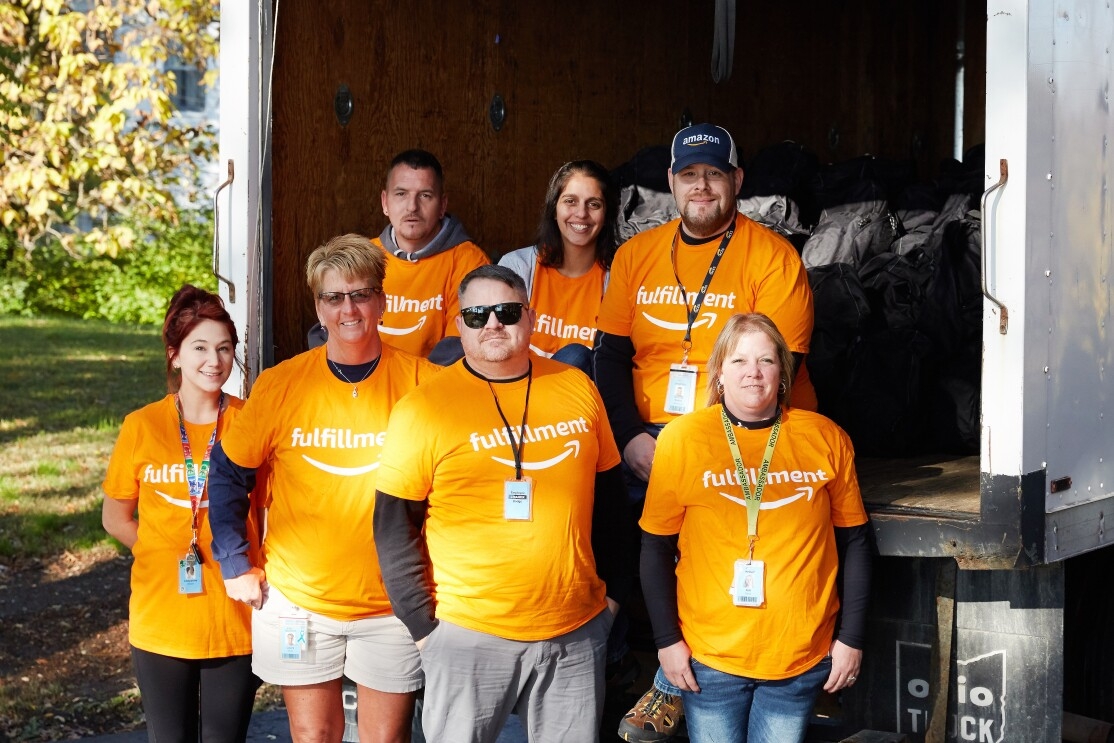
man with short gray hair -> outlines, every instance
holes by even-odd
[[[603,705],[605,648],[615,612],[629,585],[634,547],[610,528],[629,519],[617,450],[600,396],[587,376],[575,368],[531,353],[528,345],[535,319],[521,277],[503,266],[484,266],[471,271],[460,284],[457,324],[465,356],[407,396],[394,408],[377,477],[374,535],[391,605],[418,644],[426,677],[423,728],[426,738],[439,743],[495,742],[510,712],[517,712],[534,743],[596,740]]]

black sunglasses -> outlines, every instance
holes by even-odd
[[[350,297],[354,304],[364,304],[370,301],[380,290],[370,287],[347,292],[322,292],[318,294],[318,298],[328,306],[340,306],[344,301],[344,297]]]
[[[466,326],[472,329],[480,329],[486,325],[490,314],[494,311],[496,318],[500,324],[509,326],[518,323],[522,316],[524,305],[519,302],[511,302],[492,305],[480,305],[461,309],[461,315]]]

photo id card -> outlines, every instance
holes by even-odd
[[[281,661],[300,662],[307,662],[308,638],[308,622],[307,618],[289,617],[280,617],[280,657]]]
[[[521,521],[532,521],[532,478],[525,476],[520,480],[511,478],[504,481],[504,516],[506,520]]]
[[[200,566],[191,554],[187,554],[184,558],[178,561],[178,592],[181,594],[199,594],[203,593],[202,577],[202,571]]]
[[[677,415],[692,412],[695,408],[696,391],[698,367],[690,364],[672,364],[670,368],[665,405],[665,412]]]
[[[732,596],[734,605],[746,607],[761,607],[765,604],[764,591],[764,561],[739,559],[734,563],[734,581],[732,587]]]

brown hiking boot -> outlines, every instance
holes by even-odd
[[[679,722],[683,714],[683,703],[681,697],[664,693],[655,688],[651,688],[624,717],[619,726],[618,734],[620,738],[631,743],[654,743],[667,740],[677,732]]]

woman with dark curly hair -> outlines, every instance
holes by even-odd
[[[579,160],[563,164],[551,177],[535,244],[504,255],[499,263],[521,275],[526,284],[531,307],[538,313],[531,341],[531,350],[578,367],[591,375],[591,352],[599,307],[606,284],[611,261],[618,246],[617,218],[618,196],[606,169],[594,160]]]

